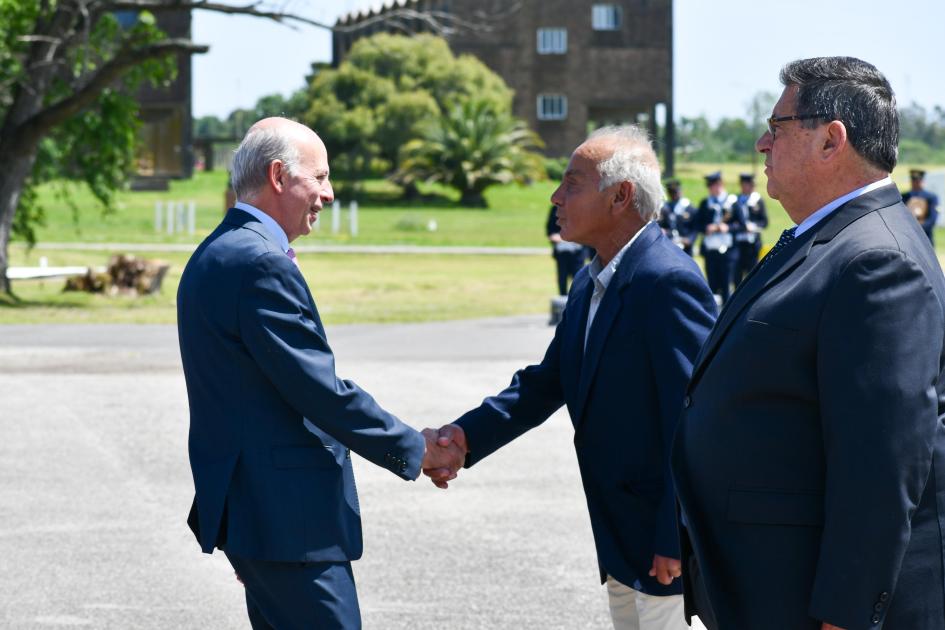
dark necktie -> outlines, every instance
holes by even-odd
[[[762,261],[761,264],[763,266],[773,259],[777,254],[791,243],[795,238],[795,233],[797,226],[784,230],[775,245],[771,249]]]

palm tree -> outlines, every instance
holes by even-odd
[[[404,145],[400,169],[393,175],[397,183],[410,186],[418,181],[441,182],[461,192],[461,205],[487,207],[482,193],[491,185],[515,182],[526,183],[544,176],[542,156],[532,150],[543,146],[539,137],[527,127],[525,123],[507,113],[496,111],[495,106],[487,101],[470,99],[434,120],[424,131],[422,139],[414,140]]]

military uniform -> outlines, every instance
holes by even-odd
[[[660,211],[658,222],[665,235],[669,238],[688,255],[693,256],[692,248],[696,233],[694,228],[695,216],[695,210],[689,199],[679,195],[679,181],[671,180],[665,184],[670,197],[663,205]]]
[[[909,174],[913,184],[913,189],[902,195],[903,202],[909,209],[920,224],[934,247],[934,228],[937,222],[938,213],[937,209],[938,203],[938,196],[922,188],[922,182],[925,176],[925,171],[917,169],[912,169]]]
[[[732,229],[738,230],[738,225],[735,208],[736,196],[722,190],[716,195],[710,195],[702,200],[696,214],[695,226],[698,232],[702,234],[700,253],[704,259],[707,281],[712,292],[720,297],[723,304],[730,298],[737,254]],[[708,186],[721,181],[720,173],[714,173],[704,177]]]
[[[744,192],[737,196],[735,206],[737,228],[733,229],[737,252],[737,258],[734,275],[734,282],[736,287],[758,261],[762,245],[761,230],[768,226],[768,218],[764,201],[756,190],[748,193]],[[750,174],[742,174],[740,178],[741,182],[754,185],[754,176]]]

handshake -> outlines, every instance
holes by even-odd
[[[426,450],[423,457],[422,466],[423,473],[428,476],[437,487],[444,489],[448,488],[448,482],[456,478],[458,471],[464,464],[468,449],[465,434],[462,428],[454,424],[446,424],[438,430],[429,428],[423,430],[422,434],[426,441]]]

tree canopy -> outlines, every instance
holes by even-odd
[[[512,92],[499,77],[478,60],[468,55],[454,56],[444,39],[430,35],[405,36],[378,34],[357,41],[337,69],[315,68],[307,91],[309,106],[302,119],[322,136],[332,157],[333,170],[356,175],[368,173],[385,173],[398,166],[400,149],[410,141],[422,137],[424,126],[431,120],[474,98],[489,104],[492,111],[507,114],[511,109]]]

